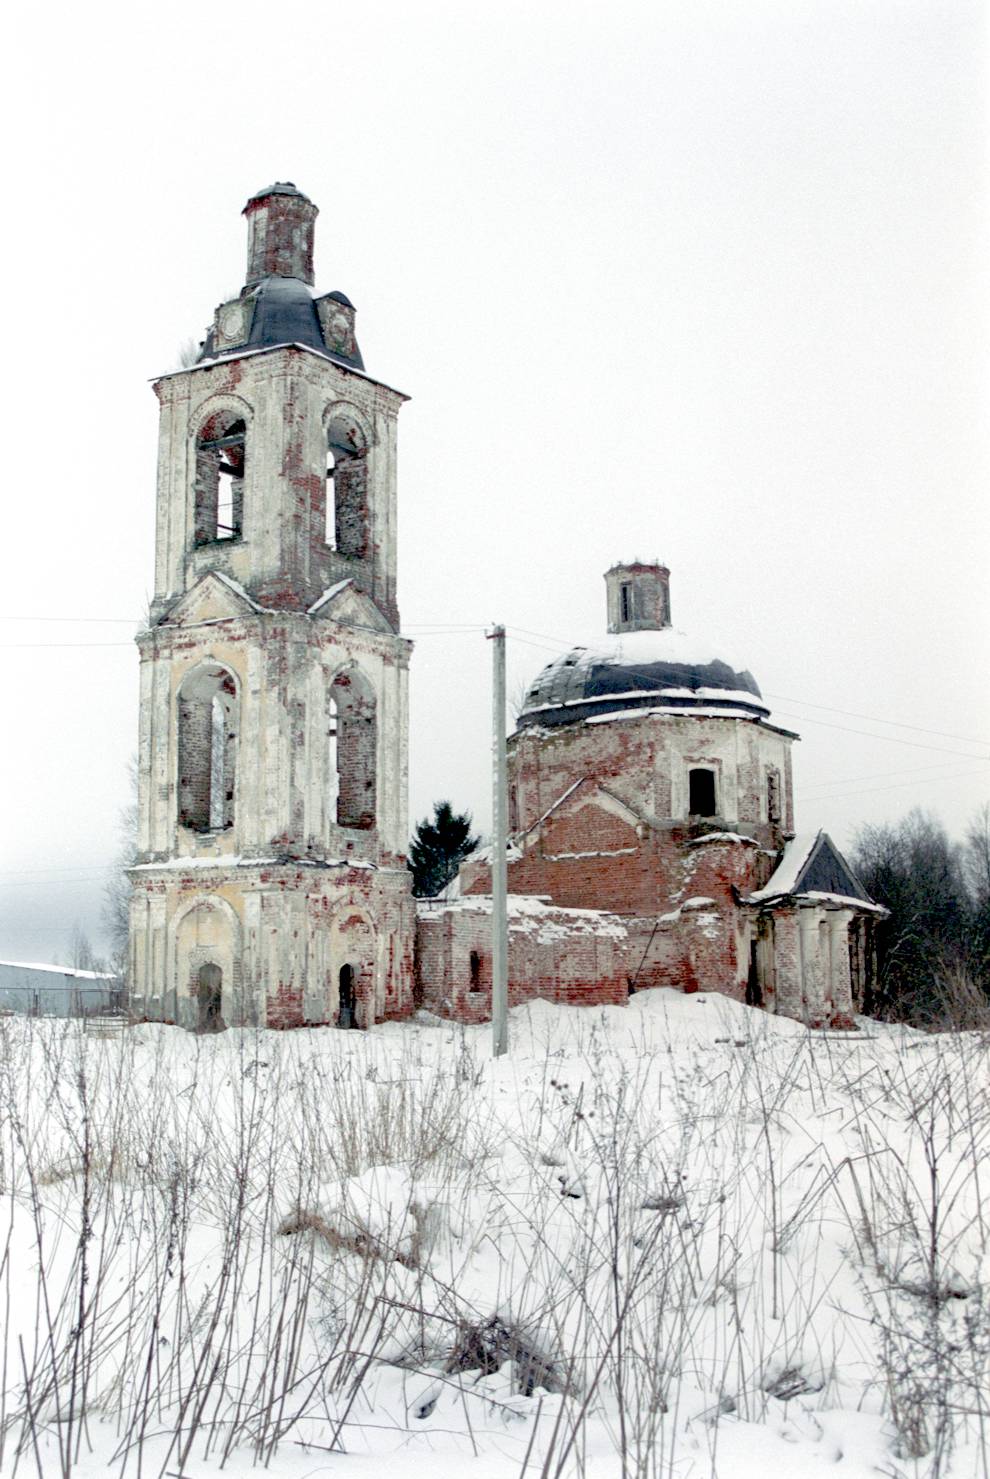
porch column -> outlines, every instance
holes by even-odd
[[[819,931],[821,916],[818,908],[806,907],[799,910],[800,947],[804,1013],[809,1025],[822,1026],[826,1016],[825,995],[825,965],[821,959]]]
[[[849,925],[853,916],[851,910],[842,909],[830,912],[828,920],[831,937],[831,963],[832,967],[831,994],[834,1013],[846,1016],[853,1014],[852,985],[849,952]]]
[[[773,938],[773,955],[776,992],[775,1007],[779,1014],[800,1020],[802,1016],[802,986],[800,949],[797,914],[794,909],[773,910],[774,931]]]

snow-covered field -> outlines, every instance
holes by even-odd
[[[105,1041],[68,1022],[0,1020],[3,1370],[0,1469],[5,1475],[239,1475],[261,1466],[278,1476],[430,1475],[437,1479],[575,1475],[817,1479],[829,1465],[845,1476],[990,1475],[990,1201],[990,1044],[975,1035],[929,1037],[864,1021],[855,1035],[821,1035],[715,997],[655,991],[601,1012],[537,1004],[511,1013],[511,1056],[492,1062],[489,1031],[425,1022],[360,1032],[231,1032],[205,1039],[146,1025]]]

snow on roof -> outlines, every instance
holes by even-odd
[[[778,865],[764,887],[749,895],[754,901],[793,893],[800,876],[822,834],[820,830],[813,833],[797,834],[786,843]]]
[[[820,830],[815,833],[798,834],[786,844],[779,863],[764,887],[748,896],[746,902],[757,903],[789,897],[820,903],[859,908],[884,916],[888,911],[870,899],[867,893],[827,834]]]
[[[234,349],[227,353],[216,355],[212,359],[201,360],[190,366],[181,366],[152,377],[152,383],[177,376],[215,367],[232,360],[244,359],[288,348],[305,352],[329,361],[344,370],[408,400],[408,395],[348,363],[301,342],[285,342],[248,349]]]
[[[595,646],[574,648],[578,666],[588,666],[601,664],[634,667],[638,664],[672,663],[693,666],[706,666],[716,661],[724,662],[738,672],[746,671],[746,664],[734,661],[727,656],[722,641],[716,643],[706,636],[686,633],[679,629],[668,627],[658,630],[647,630],[611,635]],[[750,692],[746,696],[751,699],[755,696]]]
[[[779,734],[798,739],[797,733],[768,722],[765,716],[768,712],[765,708],[762,713],[756,712],[757,702],[752,700],[754,712],[744,713],[738,708],[726,708],[715,705],[666,705],[643,707],[590,716],[582,722],[590,725],[662,716],[673,716],[692,719],[723,718],[754,723]],[[552,710],[563,706],[547,705],[542,707]],[[534,709],[530,713],[539,712]]]
[[[629,931],[620,917],[603,911],[559,907],[550,902],[548,896],[507,895],[507,912],[510,932],[536,935],[544,942],[572,934],[590,934],[624,939]],[[492,910],[491,895],[470,895],[440,903],[436,900],[417,900],[417,908],[427,919],[443,913],[475,913],[490,914]]]
[[[221,570],[212,570],[208,573],[216,578],[252,607],[255,611],[259,612],[272,610],[261,605],[250,595],[243,585]]]
[[[802,890],[798,897],[815,902],[826,904],[834,904],[846,907],[853,907],[875,913],[879,916],[886,916],[889,912],[884,906],[853,896],[849,896],[837,893],[818,890]]]
[[[73,978],[97,980],[115,980],[120,979],[112,973],[100,972],[67,967],[56,964],[4,961],[0,961],[0,967],[10,967],[15,969],[40,971]]]
[[[352,577],[346,577],[325,590],[319,598],[308,609],[308,614],[314,614],[326,604],[331,601],[346,587],[354,584]]]
[[[722,842],[743,843],[760,846],[756,839],[748,835],[725,831],[713,832],[688,840],[687,846],[696,847],[715,842]]]
[[[489,842],[476,848],[470,853],[464,856],[461,861],[463,865],[469,862],[490,864],[492,860],[494,851],[494,842]],[[512,837],[509,837],[506,844],[506,861],[511,862],[521,860],[522,852]]]
[[[223,868],[284,866],[296,868],[336,868],[347,867],[375,871],[379,871],[374,863],[352,859],[328,859],[318,860],[301,858],[233,856],[217,854],[211,856],[177,857],[157,862],[134,864],[128,872],[144,871],[177,870],[185,871],[192,868]]]
[[[717,703],[742,703],[765,714],[769,712],[767,705],[748,690],[738,690],[703,687],[695,690],[682,687],[659,687],[654,684],[646,689],[631,689],[606,695],[609,701],[629,700],[649,696],[660,695],[671,698],[679,698],[692,705],[699,700],[711,700]],[[603,695],[584,695],[580,697],[542,704],[529,706],[525,712],[533,714],[544,711],[586,705],[602,700]],[[665,711],[683,712],[683,709],[670,705]],[[615,715],[607,715],[600,718],[611,718]],[[734,709],[731,716],[738,717]],[[592,719],[587,722],[601,722]]]

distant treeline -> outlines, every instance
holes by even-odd
[[[863,1005],[872,1014],[925,1027],[990,1028],[990,803],[985,803],[971,821],[961,843],[952,842],[938,819],[916,808],[897,823],[863,827],[856,837],[852,859],[857,874],[874,899],[890,910],[890,916],[880,932],[877,981],[872,1000]]]

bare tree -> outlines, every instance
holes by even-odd
[[[972,971],[981,984],[985,993],[990,994],[990,802],[984,802],[972,819],[965,833],[963,848],[963,867],[972,905],[972,928],[971,939]]]
[[[884,1016],[926,1024],[937,1017],[941,981],[947,972],[968,962],[972,916],[964,878],[961,849],[950,841],[940,821],[916,808],[898,823],[864,827],[857,836],[852,859],[854,868],[873,897],[891,912],[880,935],[877,993],[871,1009]]]
[[[69,948],[71,968],[77,970],[101,970],[101,964],[94,952],[90,940],[78,919],[73,926]]]
[[[974,816],[967,829],[964,838],[963,862],[966,879],[974,900],[979,904],[990,900],[990,801],[983,803]]]
[[[126,871],[137,859],[137,800],[138,782],[136,757],[132,757],[128,766],[130,797],[128,803],[121,809],[119,819],[119,851],[110,867],[104,888],[102,919],[110,950],[110,964],[115,973],[122,977],[126,975],[128,949],[130,885]]]

